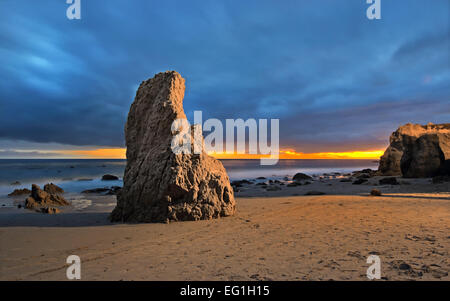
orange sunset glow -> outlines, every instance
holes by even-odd
[[[282,159],[373,159],[378,160],[383,154],[385,150],[358,151],[344,152],[331,152],[309,153],[305,153],[297,152],[293,150],[280,150],[279,158]],[[229,153],[210,153],[210,155],[216,158],[221,159],[251,159],[268,158],[268,155],[260,155]]]
[[[73,150],[61,151],[62,154],[79,157],[82,158],[105,159],[126,159],[126,148],[99,148],[101,149],[89,150]]]
[[[281,150],[279,158],[282,159],[371,159],[378,160],[383,154],[385,150],[352,151],[344,152],[330,152],[308,153],[297,152],[294,150]],[[73,150],[61,151],[60,154],[63,154],[83,158],[108,159],[126,159],[126,148],[98,148],[100,149],[88,150]],[[231,153],[215,153],[209,152],[210,155],[218,159],[254,159],[267,158],[268,155]]]

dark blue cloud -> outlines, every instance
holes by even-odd
[[[90,1],[82,0],[82,20],[70,22],[65,16],[66,1],[44,1],[4,0],[0,3],[0,147],[2,139],[89,146],[123,146],[123,126],[138,83],[161,71],[176,70],[188,81],[184,108],[191,119],[194,110],[204,110],[204,118],[280,118],[282,146],[295,148],[300,151],[332,151],[383,147],[387,142],[388,135],[400,124],[408,122],[449,122],[450,93],[449,30],[449,0],[408,0],[382,1],[382,20],[370,21],[365,16],[367,5],[364,0],[274,1]]]

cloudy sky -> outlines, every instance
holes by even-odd
[[[67,4],[62,0],[0,0],[0,158],[74,156],[85,151],[125,147],[123,129],[129,107],[140,82],[161,71],[176,70],[186,79],[187,85],[184,107],[189,119],[195,110],[202,110],[205,118],[280,118],[280,148],[305,153],[337,152],[382,150],[387,146],[390,133],[403,123],[450,122],[450,2],[446,0],[382,0],[381,20],[367,20],[365,0],[269,1],[260,0],[230,1],[196,0],[184,1],[175,0],[157,1],[81,0],[81,20],[67,20],[66,15]]]

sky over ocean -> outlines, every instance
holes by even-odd
[[[124,147],[123,128],[130,105],[140,82],[164,70],[176,70],[185,78],[187,87],[184,106],[188,118],[192,120],[194,110],[202,110],[204,118],[280,118],[280,148],[309,153],[379,150],[387,147],[389,134],[403,123],[441,123],[450,121],[450,29],[449,22],[450,2],[446,0],[408,0],[382,1],[382,20],[367,20],[365,0],[275,1],[113,1],[82,1],[82,20],[67,20],[65,1],[1,0],[0,7],[0,158],[21,157],[51,157],[56,155],[45,151],[64,150],[78,151]]]

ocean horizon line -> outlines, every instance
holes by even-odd
[[[0,158],[0,160],[111,160],[124,161],[128,159],[124,158]],[[281,158],[277,160],[281,160],[285,161],[290,160],[361,160],[378,162],[380,160],[379,159],[357,158]],[[239,160],[256,161],[261,159],[259,158],[219,158],[217,159],[222,161],[227,160]]]

